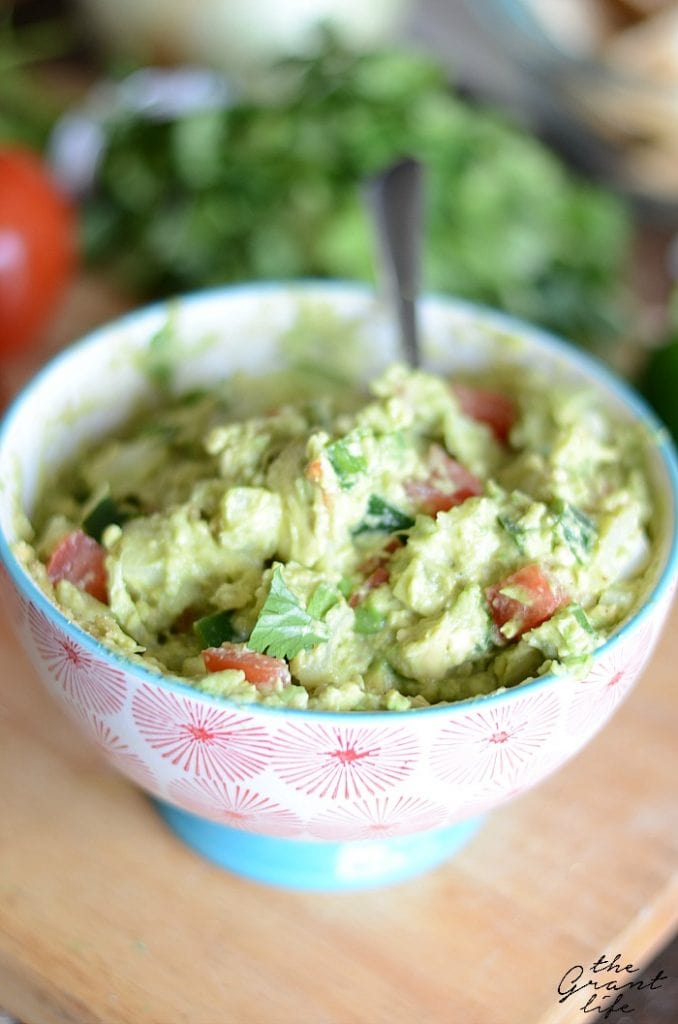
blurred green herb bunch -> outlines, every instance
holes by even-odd
[[[93,187],[83,200],[84,236],[89,261],[111,268],[138,296],[158,296],[219,283],[264,278],[328,277],[373,279],[374,257],[370,225],[362,200],[361,184],[370,176],[405,154],[421,159],[426,169],[425,287],[499,307],[539,323],[588,346],[599,347],[622,332],[628,316],[622,284],[629,243],[629,217],[620,201],[593,185],[576,179],[540,141],[502,118],[456,95],[435,60],[409,49],[393,49],[355,54],[327,36],[315,57],[278,63],[256,95],[240,94],[218,106],[162,117],[122,109],[102,121],[103,144]]]

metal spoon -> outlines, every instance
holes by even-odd
[[[408,157],[378,175],[368,184],[368,197],[377,237],[380,259],[398,321],[403,356],[412,367],[419,367],[421,360],[416,303],[420,285],[420,273],[423,211],[423,169],[421,164]]]

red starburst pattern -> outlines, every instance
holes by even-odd
[[[125,702],[127,686],[124,674],[94,657],[62,631],[51,623],[33,604],[28,606],[28,621],[36,649],[66,698],[82,713],[93,712],[101,715],[114,714],[122,708]]]
[[[652,653],[654,627],[650,621],[623,643],[613,648],[611,652],[595,664],[586,678],[573,684],[571,702],[566,721],[566,728],[569,733],[585,737],[591,735],[607,721],[629,691]]]
[[[85,719],[90,736],[102,753],[114,766],[144,789],[157,790],[157,781],[152,771],[146,762],[137,754],[131,750],[129,746],[114,730],[110,725],[95,715],[89,714]]]
[[[139,731],[146,742],[172,764],[197,777],[237,781],[257,775],[266,768],[270,755],[270,744],[266,730],[260,726],[249,716],[215,707],[204,701],[196,700],[144,684],[136,692],[133,702],[133,717]]]
[[[11,577],[4,564],[0,561],[0,611],[15,628],[19,629],[23,626],[26,616],[26,602],[17,590]]]
[[[272,765],[281,779],[298,790],[321,798],[351,800],[380,792],[398,784],[412,772],[416,761],[418,749],[416,741],[410,734],[397,727],[384,729],[355,726],[301,724],[284,727],[276,737]]]
[[[547,748],[557,726],[559,702],[553,694],[544,691],[490,704],[486,709],[468,713],[447,723],[432,746],[431,766],[435,775],[447,783],[474,784],[483,787],[514,786],[534,769],[536,759],[541,763],[548,755]]]
[[[311,834],[323,840],[338,841],[387,838],[421,832],[443,827],[446,822],[447,813],[444,808],[430,801],[413,796],[383,796],[359,801],[349,806],[336,806],[310,823],[307,828]]]
[[[300,835],[303,831],[303,822],[293,811],[241,785],[230,785],[222,780],[188,779],[175,782],[170,786],[170,796],[181,807],[194,813],[231,827],[272,836],[289,838]]]

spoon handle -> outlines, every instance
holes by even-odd
[[[418,331],[416,302],[420,284],[423,207],[423,167],[418,161],[406,158],[373,179],[369,190],[381,259],[397,310],[403,355],[411,366],[417,367],[421,363]]]

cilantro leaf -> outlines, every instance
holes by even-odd
[[[377,495],[370,495],[365,516],[359,525],[351,531],[354,536],[369,532],[380,532],[391,533],[406,530],[414,525],[414,519],[393,506]]]
[[[326,451],[329,460],[336,474],[342,489],[350,489],[354,484],[356,480],[367,468],[367,461],[361,447],[359,434],[354,431],[328,445]]]
[[[312,648],[328,640],[329,634],[327,626],[301,606],[297,598],[288,587],[284,579],[281,568],[278,564],[273,572],[269,592],[248,642],[250,648],[261,653],[267,653],[275,657],[291,659],[302,650]]]

